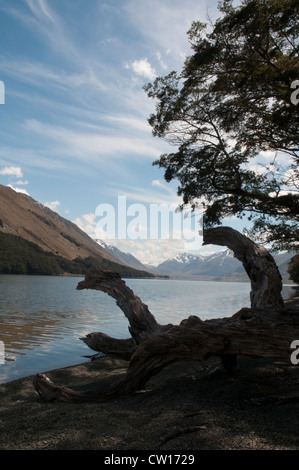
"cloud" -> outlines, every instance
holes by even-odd
[[[172,187],[167,184],[161,182],[161,181],[157,179],[152,181],[152,187],[155,187],[167,192],[173,196],[173,198],[177,200],[177,196]]]
[[[6,167],[1,170],[0,171],[0,175],[4,175],[13,176],[18,178],[22,178],[23,176],[22,172],[20,167],[9,166],[11,167]]]
[[[45,202],[43,205],[47,207],[56,212],[58,212],[58,208],[61,204],[60,202],[56,200],[57,201],[49,202]]]
[[[95,235],[96,223],[95,218],[96,220],[96,215],[93,213],[88,213],[81,216],[82,217],[77,217],[73,222],[82,230],[88,234],[91,238],[95,239]]]
[[[130,240],[105,240],[106,243],[110,244],[115,246],[123,252],[130,253],[134,256],[140,261],[145,264],[157,265],[176,255],[179,252],[185,249],[184,240],[175,240],[171,239],[169,240],[142,240],[138,241]]]
[[[23,180],[19,180],[14,183],[17,185],[25,185],[29,184],[28,180],[22,181]]]
[[[24,176],[20,167],[12,166],[2,168],[0,171],[0,175],[11,177],[8,179],[17,178],[21,178]],[[11,184],[7,184],[8,187],[19,193],[25,194],[29,196],[29,194],[27,190],[14,186]],[[13,183],[15,185],[27,185],[28,181],[19,180]]]
[[[6,60],[2,58],[2,70],[14,78],[21,81],[42,89],[46,88],[48,93],[51,89],[60,92],[67,93],[71,96],[73,100],[76,99],[80,102],[83,96],[87,98],[92,92],[96,93],[99,91],[107,92],[107,87],[99,77],[95,70],[87,67],[84,71],[83,63],[80,72],[74,71],[57,69],[56,67],[52,67],[47,64],[25,61],[27,60]],[[89,94],[85,93],[87,89]]]
[[[43,123],[34,119],[26,120],[24,128],[27,131],[33,132],[51,140],[52,153],[60,153],[61,155],[73,157],[81,159],[85,162],[88,160],[100,164],[104,162],[107,166],[107,156],[113,156],[112,160],[114,159],[118,160],[124,157],[138,158],[142,155],[152,159],[160,156],[160,148],[153,141],[150,135],[136,135],[134,139],[129,136],[125,132],[119,133],[117,129],[99,129],[98,132],[86,132],[82,129],[78,130],[68,129],[62,126],[57,126]]]
[[[42,21],[43,17],[47,18],[51,23],[54,23],[54,19],[53,14],[49,9],[49,8],[45,0],[26,0],[26,2],[34,14]]]
[[[164,186],[161,182],[160,180],[153,180],[152,182],[152,186],[155,187],[162,187]]]
[[[144,2],[137,0],[128,0],[125,4],[124,8],[131,21],[144,39],[147,42],[158,51],[158,56],[156,52],[159,63],[163,62],[163,69],[166,68],[165,61],[173,68],[179,66],[190,52],[190,46],[186,33],[190,28],[192,21],[198,20],[202,21],[206,21],[208,12],[212,15],[217,9],[217,1],[202,1],[186,0],[182,2],[178,0],[151,0],[150,5],[146,8]],[[218,11],[217,17],[220,15]]]
[[[129,66],[127,67],[132,68],[132,70],[138,75],[144,77],[150,80],[154,80],[157,75],[156,72],[146,58],[139,60],[132,61],[134,62]]]
[[[147,187],[142,188],[137,186],[135,187],[124,188],[124,187],[120,189],[120,193],[125,196],[126,196],[128,200],[131,200],[144,203],[160,204],[164,204],[170,206],[175,206],[177,207],[182,204],[182,198],[177,195],[176,190],[171,187],[167,188],[166,185],[161,184],[159,185],[153,185],[154,190]],[[157,190],[156,188],[164,190],[162,192]]]
[[[107,233],[101,228],[97,226],[96,215],[93,213],[88,213],[76,218],[73,222],[93,239],[96,238],[102,240],[126,253],[130,253],[143,263],[157,265],[166,260],[176,255],[180,251],[186,250],[187,246],[185,240],[181,239],[157,239],[159,240],[145,239],[130,240],[120,239],[111,239],[107,238]]]
[[[19,188],[15,187],[14,187],[10,184],[6,185],[15,191],[19,193],[21,193],[29,196],[29,193],[24,189]]]
[[[39,37],[44,39],[56,52],[71,56],[76,54],[74,46],[69,36],[67,25],[63,19],[52,10],[46,0],[25,0],[27,7],[27,11],[17,14],[22,21],[34,32],[38,33]]]

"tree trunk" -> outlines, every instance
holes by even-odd
[[[96,402],[109,400],[123,394],[131,393],[143,387],[150,378],[167,366],[175,362],[185,361],[204,360],[211,356],[220,356],[229,367],[239,354],[255,357],[266,357],[290,359],[290,346],[293,340],[299,339],[299,312],[284,307],[280,291],[282,286],[281,278],[273,258],[267,251],[236,231],[227,227],[205,230],[203,242],[227,246],[234,251],[235,256],[242,262],[251,281],[251,298],[252,308],[242,309],[231,317],[201,321],[197,316],[191,316],[177,326],[169,325],[159,325],[146,306],[126,285],[117,274],[97,271],[87,276],[85,280],[78,284],[78,289],[96,289],[104,291],[116,299],[118,305],[123,311],[129,322],[129,328],[132,338],[127,340],[118,340],[101,333],[91,333],[82,339],[93,349],[108,354],[115,354],[131,360],[126,374],[108,390],[101,388],[92,392],[77,392],[53,383],[44,374],[38,374],[33,381],[36,389],[44,401],[82,402]]]
[[[204,245],[210,244],[226,246],[234,252],[234,256],[241,261],[250,280],[252,289],[250,294],[251,304],[251,308],[283,307],[283,300],[281,295],[282,285],[282,281],[280,273],[272,256],[264,247],[258,245],[248,238],[237,231],[229,227],[219,227],[210,229],[204,231]]]
[[[151,334],[158,330],[159,326],[155,318],[151,313],[148,308],[133,292],[120,277],[119,274],[108,271],[96,271],[87,275],[84,281],[80,282],[77,287],[78,290],[87,289],[93,289],[102,291],[108,294],[115,299],[117,304],[124,313],[128,320],[130,325],[129,328],[130,333],[135,343],[138,344]]]

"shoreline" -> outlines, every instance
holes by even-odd
[[[274,405],[266,400],[273,395],[289,397],[299,392],[299,368],[288,362],[266,359],[252,359],[239,357],[236,374],[228,375],[219,359],[211,358],[204,363],[198,362],[178,363],[168,367],[152,378],[141,391],[102,403],[71,404],[65,403],[43,403],[34,388],[32,375],[0,385],[0,450],[126,450],[274,450],[299,449],[299,402]],[[104,356],[92,361],[46,372],[47,376],[56,383],[78,390],[95,389],[98,383],[109,385],[126,373],[128,362]],[[177,436],[175,430],[182,430]]]

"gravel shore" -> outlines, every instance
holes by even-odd
[[[299,367],[287,362],[259,359],[239,358],[237,372],[229,376],[218,359],[212,359],[204,363],[200,362],[176,364],[167,368],[150,380],[144,390],[109,402],[97,404],[42,403],[33,386],[33,376],[0,385],[0,450],[17,450],[57,449],[70,450],[219,450],[244,450],[299,449],[299,401],[292,402],[285,400],[299,394]],[[94,361],[46,373],[52,381],[77,389],[94,388],[98,380],[106,380],[107,384],[126,371],[127,363],[104,356]],[[274,397],[284,397],[284,402],[278,403]]]

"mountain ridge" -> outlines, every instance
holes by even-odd
[[[157,266],[159,271],[173,277],[188,278],[195,278],[199,280],[247,281],[248,277],[242,264],[233,254],[231,250],[227,249],[217,252],[210,255],[192,254],[187,252],[183,252],[165,261]],[[283,281],[290,281],[287,269],[288,263],[294,253],[282,253],[273,256],[281,274]]]
[[[14,260],[14,272],[18,273],[14,253],[18,248],[18,238],[27,242],[26,247],[23,243],[24,250],[37,255],[41,249],[40,257],[45,261],[45,254],[50,254],[57,257],[56,261],[60,266],[65,265],[74,267],[77,274],[77,269],[83,268],[84,274],[88,266],[95,268],[108,269],[132,276],[151,277],[150,273],[134,270],[123,264],[88,235],[72,222],[25,194],[17,192],[6,186],[0,185],[0,234],[16,238],[10,240],[2,237],[2,242],[7,247],[5,252],[2,248],[1,256],[5,258],[5,266],[9,266],[10,260]],[[26,270],[26,266],[31,261],[27,259],[22,262],[22,270]],[[67,263],[76,260],[77,264]],[[33,244],[38,248],[27,244]]]
[[[141,263],[136,257],[129,253],[124,253],[116,247],[108,244],[102,240],[97,241],[118,259],[124,261],[129,265],[145,269],[158,276],[167,276],[172,278],[202,280],[227,281],[237,281],[248,282],[248,277],[242,264],[239,260],[235,258],[231,250],[226,249],[207,255],[185,251],[178,253],[174,256],[156,266]],[[291,282],[287,270],[288,262],[294,253],[282,253],[274,256],[275,260],[284,282]]]
[[[19,193],[8,187],[0,185],[0,217],[2,224],[0,230],[4,232],[19,236],[31,242],[35,243],[45,250],[62,256],[68,259],[73,259],[79,256],[84,257],[92,255],[99,255],[112,261],[116,261],[114,257],[103,249],[74,223],[64,218],[44,205],[25,194]]]

